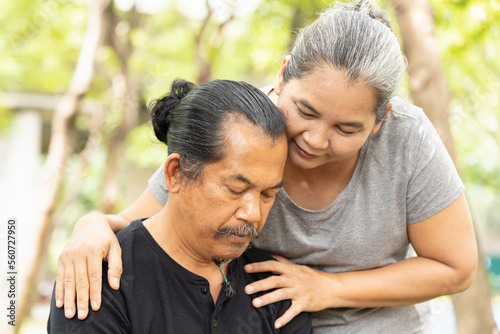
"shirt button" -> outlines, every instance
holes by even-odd
[[[215,319],[214,318],[212,324],[214,328],[217,327],[217,320]]]
[[[207,294],[208,290],[206,287],[202,287],[201,290],[201,291],[203,294]]]

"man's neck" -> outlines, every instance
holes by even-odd
[[[159,246],[177,263],[189,271],[206,279],[209,283],[212,296],[215,303],[222,287],[223,277],[217,265],[210,259],[204,258],[198,254],[193,250],[189,240],[182,234],[182,229],[179,228],[167,213],[167,207],[164,207],[158,214],[143,222],[145,227],[153,237]],[[228,273],[229,267],[229,263],[225,263],[220,266],[226,276]]]

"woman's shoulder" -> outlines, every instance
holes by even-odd
[[[414,137],[421,137],[429,135],[434,136],[436,132],[432,124],[426,115],[423,109],[410,103],[402,98],[394,98],[391,100],[392,104],[392,108],[388,115],[382,124],[379,138],[382,140],[390,138],[393,143],[395,138],[400,138],[404,141],[417,138]]]
[[[392,104],[392,108],[377,133],[371,136],[367,144],[367,154],[375,159],[379,163],[390,163],[394,164],[397,160],[400,164],[405,164],[421,154],[422,148],[439,144],[440,139],[434,127],[422,109],[400,98],[391,99]]]
[[[388,115],[387,120],[394,119],[401,121],[406,121],[411,124],[412,123],[419,123],[425,121],[429,121],[423,109],[417,106],[412,104],[404,99],[402,98],[396,97],[392,99],[391,98],[392,108]]]

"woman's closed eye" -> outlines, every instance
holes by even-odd
[[[303,111],[303,110],[298,107],[297,108],[297,109],[300,115],[306,118],[312,118],[317,117],[313,114],[307,113]]]
[[[338,131],[342,133],[342,134],[349,135],[353,134],[355,132],[349,131],[348,131],[339,126],[337,126]]]

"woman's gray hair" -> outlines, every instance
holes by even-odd
[[[321,13],[317,20],[300,31],[291,53],[290,62],[285,71],[284,76],[285,82],[293,78],[300,78],[310,70],[328,65],[336,69],[345,71],[349,83],[358,83],[367,85],[372,88],[377,98],[377,103],[375,111],[378,121],[383,119],[388,102],[396,93],[400,87],[403,79],[406,67],[406,59],[402,53],[399,41],[391,29],[389,20],[380,9],[367,0],[362,0],[356,3],[344,3],[336,2],[328,9]]]

